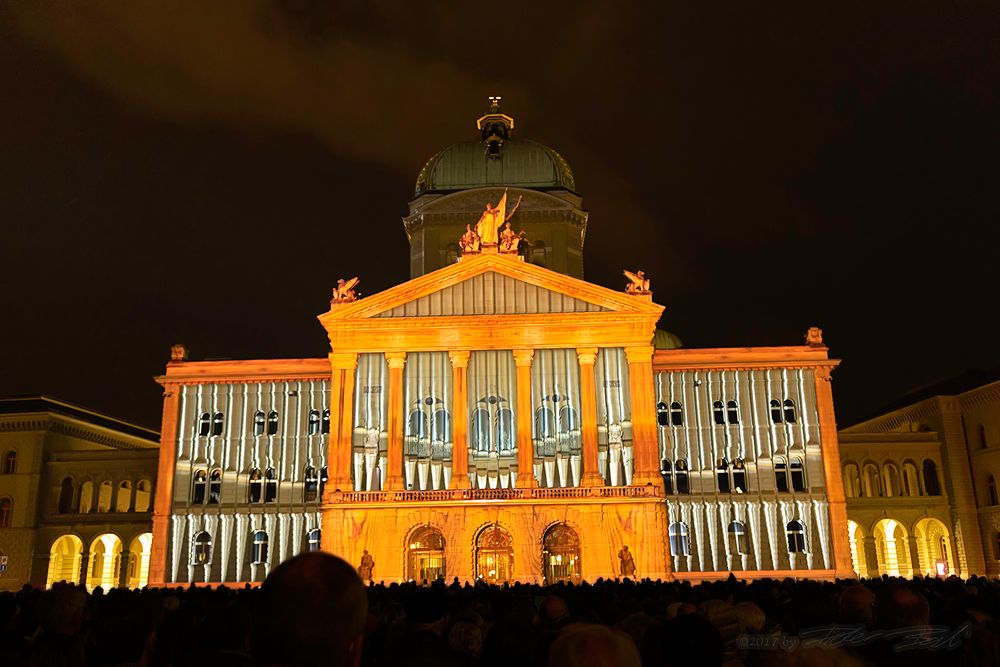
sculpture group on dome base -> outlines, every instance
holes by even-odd
[[[506,190],[497,205],[493,206],[487,202],[483,213],[474,228],[469,224],[466,225],[466,230],[459,240],[459,245],[462,255],[484,253],[518,254],[521,244],[528,243],[524,231],[516,232],[511,228],[510,219],[516,212],[521,202],[520,196],[509,213],[506,212],[507,202],[507,194]],[[500,231],[501,224],[505,229]]]

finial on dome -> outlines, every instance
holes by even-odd
[[[476,121],[476,126],[480,133],[486,147],[486,153],[491,158],[500,159],[504,140],[509,138],[511,132],[514,128],[514,118],[500,112],[501,96],[488,96],[490,106],[487,113]]]

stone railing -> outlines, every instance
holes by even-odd
[[[555,500],[597,498],[636,498],[656,496],[657,489],[650,485],[645,486],[622,486],[547,488],[467,489],[408,491],[334,492],[330,497],[333,503],[337,504],[465,501],[544,500]]]

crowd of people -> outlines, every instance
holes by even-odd
[[[805,580],[726,580],[702,583],[607,580],[578,584],[488,586],[441,582],[365,586],[349,564],[331,555],[313,551],[280,564],[260,588],[184,588],[87,590],[67,583],[42,591],[26,587],[17,593],[0,594],[0,665],[42,667],[161,667],[328,666],[585,667],[601,665],[632,667],[687,666],[881,665],[1000,666],[1000,582],[983,578],[842,580],[834,583]]]

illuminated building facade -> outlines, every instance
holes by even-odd
[[[827,577],[852,573],[830,375],[835,366],[815,329],[803,346],[683,350],[675,336],[655,328],[664,308],[653,302],[648,280],[638,271],[623,292],[582,281],[582,251],[587,219],[568,164],[551,148],[511,138],[514,120],[494,107],[476,123],[480,140],[451,146],[433,157],[422,170],[404,227],[411,241],[411,281],[355,300],[352,281],[339,283],[329,311],[319,317],[332,345],[327,359],[196,362],[177,346],[160,382],[165,390],[160,468],[161,485],[154,512],[153,582],[260,582],[275,564],[302,550],[324,548],[360,566],[369,552],[375,580],[476,579],[537,582],[619,576],[633,565],[639,578],[722,578],[729,572]]]
[[[0,590],[19,590],[22,585],[45,586],[63,580],[91,587],[141,587],[147,583],[152,541],[152,502],[158,458],[158,433],[77,406],[41,396],[0,399],[0,539]]]
[[[855,570],[862,576],[911,576],[917,574],[1000,575],[1000,505],[996,486],[1000,473],[1000,376],[973,372],[925,389],[901,401],[897,408],[842,430],[840,435],[843,472],[848,512],[848,533]]]

